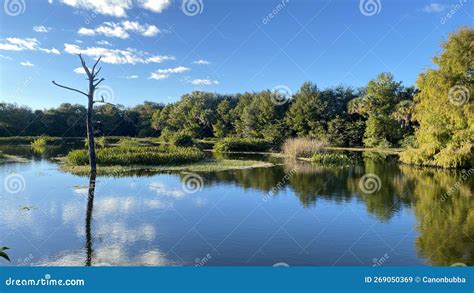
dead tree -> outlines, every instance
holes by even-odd
[[[89,154],[89,160],[91,173],[96,173],[96,158],[94,136],[94,132],[92,120],[93,116],[93,108],[95,103],[106,103],[103,96],[101,100],[94,100],[94,94],[96,90],[100,83],[104,81],[104,78],[97,78],[97,76],[101,70],[101,66],[96,72],[96,68],[102,57],[99,57],[93,66],[91,71],[87,66],[85,62],[80,53],[79,56],[80,60],[83,68],[87,76],[88,83],[88,91],[87,93],[80,90],[59,84],[54,81],[52,81],[53,84],[59,87],[79,93],[86,96],[88,99],[88,103],[86,119],[87,134]]]

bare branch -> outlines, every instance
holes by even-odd
[[[97,71],[97,73],[96,71],[93,75],[94,78],[98,75],[102,68],[101,66]]]
[[[83,59],[81,54],[78,54],[79,57],[81,61],[82,66],[84,70],[89,78],[92,76],[90,71],[85,62],[84,59]]]
[[[105,80],[106,79],[102,78],[95,84],[94,85],[95,89],[99,84]]]
[[[97,101],[93,101],[93,103],[101,103],[113,106],[117,106],[115,104],[107,102],[105,102],[104,96],[101,96],[101,98],[102,100]]]
[[[95,73],[95,69],[97,65],[100,61],[102,57],[101,55],[97,60],[93,66],[92,71],[92,75],[96,75],[93,73]]]
[[[67,89],[73,91],[80,93],[88,97],[89,97],[88,94],[85,93],[79,90],[69,87],[62,85],[59,84],[54,81],[52,81],[53,84],[59,87]]]

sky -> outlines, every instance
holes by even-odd
[[[110,102],[127,106],[134,106],[146,100],[163,103],[178,101],[182,95],[197,90],[229,94],[270,89],[294,94],[305,81],[315,82],[320,89],[337,85],[362,86],[382,72],[391,72],[397,80],[408,86],[414,84],[419,73],[434,66],[431,58],[441,52],[440,43],[462,26],[474,26],[474,0],[429,1],[397,0],[209,0],[4,0],[0,26],[0,101],[28,106],[37,109],[56,107],[62,103],[86,104],[85,97],[54,86],[51,81],[84,90],[88,85],[76,54],[81,53],[90,66],[101,55],[101,77],[106,78],[98,92]]]

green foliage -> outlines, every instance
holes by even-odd
[[[323,112],[327,105],[327,103],[321,99],[321,94],[316,85],[308,82],[306,82],[295,95],[285,119],[291,133],[301,137],[306,137],[321,138],[324,136],[323,119],[324,121]]]
[[[263,139],[248,138],[244,138],[228,137],[216,143],[213,149],[218,152],[235,152],[239,151],[254,152],[259,152],[268,151],[271,147],[271,142]]]
[[[137,138],[127,137],[123,137],[125,138],[121,138],[118,143],[120,147],[128,148],[132,147],[136,147],[140,146],[140,142]]]
[[[125,165],[170,165],[188,163],[200,161],[204,158],[204,153],[196,148],[168,147],[114,147],[110,148],[97,149],[97,164],[102,166]],[[88,154],[87,150],[74,150],[69,153],[66,158],[67,162],[72,165],[87,165],[89,162]]]
[[[316,153],[311,157],[311,161],[318,164],[325,165],[339,165],[337,166],[348,165],[354,162],[353,161],[348,155],[339,153]]]
[[[172,136],[171,141],[172,145],[180,147],[188,147],[193,145],[193,142],[192,137],[190,134],[183,132],[177,132]]]
[[[46,136],[43,135],[36,138],[31,144],[32,147],[35,148],[45,148],[48,142],[49,140],[50,142],[50,137]]]
[[[366,87],[363,96],[353,99],[349,104],[349,112],[361,115],[367,118],[364,139],[364,145],[368,147],[388,147],[397,146],[399,141],[408,133],[412,132],[410,125],[412,96],[414,92],[414,88],[406,88],[402,86],[401,82],[395,82],[392,74],[388,73],[382,73],[375,79],[370,81]]]
[[[415,108],[414,117],[420,126],[415,133],[417,148],[409,149],[400,155],[401,160],[406,163],[420,165],[429,165],[450,168],[474,166],[474,157],[473,153],[474,147],[474,100],[472,96],[474,92],[474,81],[472,77],[474,70],[474,30],[470,28],[462,28],[448,39],[442,46],[444,50],[440,55],[434,58],[434,63],[439,66],[435,69],[430,69],[421,74],[417,81],[418,92],[415,97]]]
[[[344,119],[340,116],[335,116],[337,117],[328,122],[328,130],[326,136],[330,145],[337,146],[362,146],[362,139],[364,132],[365,123],[361,120],[352,121],[348,119]]]

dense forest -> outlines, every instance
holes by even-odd
[[[400,158],[407,163],[448,167],[473,165],[474,111],[470,93],[474,92],[474,29],[462,28],[442,44],[444,51],[433,59],[438,68],[428,70],[420,74],[416,86],[406,86],[395,80],[391,73],[381,73],[361,89],[344,86],[322,89],[310,82],[305,82],[291,98],[276,91],[267,91],[228,95],[197,91],[184,95],[175,103],[166,105],[153,102],[147,102],[129,109],[119,105],[100,105],[95,108],[94,120],[96,136],[118,136],[161,137],[164,141],[177,134],[195,139],[235,137],[265,139],[277,147],[289,137],[308,137],[325,141],[334,146],[399,147],[408,149]],[[33,111],[27,107],[6,103],[0,103],[0,136],[29,136],[44,135],[66,137],[84,137],[86,132],[84,120],[86,109],[82,105],[63,104],[56,108]]]

